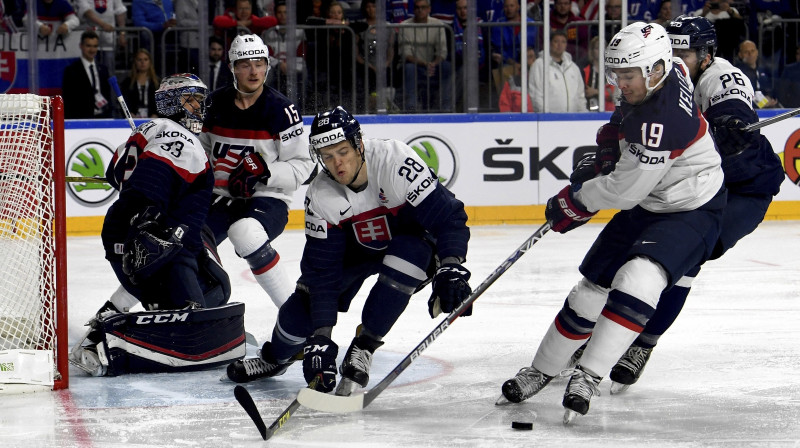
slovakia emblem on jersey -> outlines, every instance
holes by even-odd
[[[355,233],[356,240],[362,245],[373,250],[382,250],[386,248],[391,240],[391,235],[387,217],[384,215],[366,220],[353,223],[353,229]]]
[[[15,52],[9,51],[0,51],[0,93],[6,93],[14,83],[17,71],[16,62],[16,57]]]

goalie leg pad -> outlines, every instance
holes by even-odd
[[[103,339],[98,347],[98,352],[105,354],[100,358],[107,366],[107,375],[112,376],[133,373],[194,371],[226,365],[235,360],[243,358],[245,354],[244,303],[232,303],[216,308],[170,310],[158,312],[143,312],[119,314],[100,320],[99,324],[103,334]]]

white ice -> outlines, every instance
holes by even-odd
[[[603,224],[589,224],[566,235],[548,234],[478,299],[473,316],[460,318],[369,406],[358,413],[333,415],[300,408],[267,444],[271,446],[529,447],[660,446],[800,446],[800,260],[800,227],[797,222],[766,222],[725,256],[704,266],[682,315],[656,348],[641,380],[622,395],[609,395],[610,380],[601,382],[602,395],[593,399],[589,413],[567,426],[562,425],[564,380],[554,381],[542,393],[519,405],[495,406],[502,382],[530,363],[538,343],[579,276],[576,268]],[[219,380],[225,369],[179,374],[146,374],[93,378],[71,367],[69,390],[20,395],[0,395],[0,447],[196,447],[265,446],[254,425],[232,396],[233,383]],[[103,257],[99,237],[76,237],[68,239],[70,343],[84,333],[83,324],[116,288],[115,278]],[[427,289],[415,296],[376,354],[371,375],[371,386],[378,382],[441,321],[427,316]],[[246,302],[246,329],[260,341],[268,339],[278,311],[252,278],[244,261],[236,257],[228,241],[222,244],[222,257],[233,283],[233,301]],[[474,286],[480,283],[535,230],[535,226],[473,227],[468,264]],[[269,426],[304,385],[299,362],[283,376],[247,384]],[[296,279],[304,237],[301,231],[287,231],[274,242],[288,273]],[[364,287],[348,313],[341,314],[333,335],[343,353],[351,340],[369,284]],[[512,430],[511,421],[533,422],[533,431]]]

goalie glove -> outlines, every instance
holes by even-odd
[[[470,271],[465,268],[459,263],[447,263],[439,268],[433,278],[432,285],[432,293],[428,301],[429,313],[432,318],[434,318],[443,312],[450,313],[460,305],[464,300],[468,298],[472,291],[468,281],[471,275]],[[462,316],[469,316],[473,313],[470,305],[462,314]]]
[[[158,221],[160,213],[155,211],[153,207],[147,207],[144,212],[134,215],[131,220],[131,227],[123,247],[122,264],[123,271],[134,284],[139,284],[154,274],[170,261],[183,247],[182,238],[188,228],[184,224],[171,228],[164,228]]]
[[[228,189],[233,197],[239,197],[248,198],[252,197],[255,192],[258,183],[266,184],[271,175],[266,163],[260,154],[256,153],[252,153],[244,157],[239,165],[234,168],[229,177]]]
[[[315,390],[326,393],[333,391],[336,385],[336,360],[338,353],[338,346],[330,338],[323,335],[313,335],[307,339],[303,351],[303,372],[305,380],[309,385],[316,378]]]
[[[545,212],[546,219],[550,223],[552,230],[561,233],[565,233],[578,227],[586,223],[597,212],[589,212],[584,205],[574,198],[571,184],[562,189],[559,193],[548,200]]]

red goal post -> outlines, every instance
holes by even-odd
[[[64,127],[63,102],[61,97],[46,97],[29,94],[0,95],[0,393],[52,388],[59,389],[68,388],[68,357],[65,184]]]

